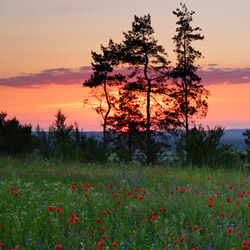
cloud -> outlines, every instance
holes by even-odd
[[[218,64],[208,64],[209,68],[210,67],[218,66]]]
[[[92,66],[84,66],[79,68],[65,68],[47,69],[35,74],[31,74],[16,76],[8,78],[0,78],[0,86],[4,86],[18,88],[41,88],[48,85],[53,84],[64,85],[81,84],[90,77],[92,70]],[[200,67],[198,71],[198,75],[202,78],[202,84],[206,86],[206,85],[219,84],[233,84],[250,83],[250,68],[219,68],[214,64],[209,64],[207,68]],[[122,68],[115,72],[119,73],[127,73],[128,68]]]
[[[47,85],[54,84],[66,85],[77,84],[82,84],[84,80],[88,79],[90,77],[91,67],[91,66],[86,67],[76,68],[78,69],[66,68],[46,69],[39,73],[11,77],[9,78],[0,78],[0,86],[4,86],[18,88],[40,88]]]
[[[207,69],[200,69],[198,72],[199,76],[202,78],[202,82],[204,85],[219,84],[223,83],[228,84],[235,84],[250,83],[250,68],[218,68],[210,67]]]

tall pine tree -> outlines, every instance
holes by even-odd
[[[150,144],[152,133],[151,134],[152,126],[152,108],[151,101],[153,95],[159,93],[163,90],[166,83],[166,71],[168,68],[169,62],[164,49],[153,36],[154,30],[151,25],[151,17],[149,14],[142,17],[135,16],[132,25],[132,29],[125,33],[124,34],[124,39],[122,45],[122,52],[120,56],[121,62],[133,70],[130,78],[133,83],[130,82],[130,91],[136,91],[143,95],[146,101],[146,152],[147,164],[152,163],[154,161]]]
[[[206,100],[210,92],[201,85],[201,78],[197,74],[197,66],[195,66],[195,61],[203,56],[199,50],[195,50],[192,46],[192,42],[202,40],[205,38],[200,33],[201,29],[198,27],[193,28],[191,25],[193,18],[194,11],[188,11],[185,5],[181,3],[181,9],[177,8],[173,13],[178,19],[177,23],[176,34],[173,38],[176,47],[175,51],[177,55],[177,61],[176,66],[173,71],[173,78],[177,88],[174,88],[170,91],[169,96],[172,100],[172,110],[174,110],[177,115],[178,121],[188,134],[189,130],[189,125],[194,122],[193,118],[198,118],[205,117],[207,113],[208,107]]]
[[[117,66],[118,62],[116,57],[117,53],[117,44],[114,44],[111,39],[107,47],[101,46],[102,53],[98,54],[98,53],[91,51],[93,60],[92,64],[92,68],[93,72],[90,78],[83,83],[83,87],[87,87],[94,88],[100,87],[101,89],[98,95],[103,95],[105,100],[103,104],[101,99],[100,105],[94,108],[96,112],[102,116],[103,122],[102,127],[103,125],[103,134],[104,140],[106,139],[107,125],[107,120],[109,116],[111,110],[112,102],[112,96],[110,92],[108,87],[116,86],[120,84],[125,78],[120,74],[114,74],[114,67]],[[85,102],[89,102],[86,99]]]

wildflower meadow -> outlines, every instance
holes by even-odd
[[[17,249],[64,249],[73,250],[112,249],[161,250],[174,249],[200,250],[215,249],[249,249],[250,227],[250,183],[249,172],[242,170],[223,169],[213,170],[206,168],[186,168],[178,166],[148,167],[121,164],[111,165],[86,165],[77,163],[47,162],[36,159],[25,160],[3,157],[0,162],[0,249],[12,250]]]

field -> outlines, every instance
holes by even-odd
[[[250,234],[250,181],[249,172],[234,170],[220,169],[216,171],[207,169],[183,168],[177,166],[169,167],[150,167],[115,165],[104,166],[57,162],[44,162],[38,159],[17,159],[5,157],[0,159],[0,249],[67,249],[71,250],[112,249],[134,249],[138,250],[157,249],[203,249],[248,249]]]

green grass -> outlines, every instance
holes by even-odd
[[[243,248],[242,242],[249,242],[250,228],[250,213],[249,200],[250,192],[249,173],[235,170],[220,169],[216,170],[173,167],[144,167],[126,166],[126,172],[121,165],[89,165],[76,163],[50,162],[44,162],[38,159],[18,159],[5,157],[0,159],[0,243],[4,244],[2,249],[15,249],[19,245],[20,249],[54,249],[60,243],[61,249],[84,250],[98,249],[97,243],[102,241],[104,235],[108,236],[101,249],[115,249],[112,243],[118,243],[117,249],[206,249],[230,249]],[[49,206],[55,207],[53,211],[48,210]],[[57,213],[57,208],[62,209],[61,213]],[[226,202],[226,198],[230,198],[230,202]],[[224,216],[220,216],[220,212],[224,212]],[[74,222],[68,222],[71,217]],[[182,243],[180,237],[185,237]],[[102,222],[97,223],[98,217]],[[230,227],[233,231],[228,233]],[[76,217],[80,222],[75,222]],[[215,201],[209,201],[213,197]],[[14,192],[10,191],[13,186]],[[209,207],[209,202],[213,207]]]

